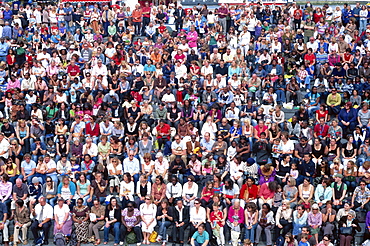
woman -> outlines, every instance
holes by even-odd
[[[146,195],[150,195],[151,189],[151,184],[149,181],[149,180],[145,174],[142,174],[139,179],[139,180],[136,185],[136,194],[137,198],[135,200],[137,207],[140,207],[141,204],[144,203]]]
[[[343,161],[343,165],[346,165],[348,161],[352,160],[350,161],[356,162],[357,149],[357,145],[354,143],[354,139],[352,134],[348,134],[347,137],[348,142],[342,146],[342,153]]]
[[[265,232],[266,238],[266,245],[268,246],[272,246],[272,241],[271,232],[275,225],[274,216],[274,214],[269,204],[266,203],[262,205],[262,209],[259,211],[258,222],[257,229],[256,227],[255,243],[258,244],[259,242],[262,230]]]
[[[194,205],[195,199],[197,198],[198,190],[198,185],[194,182],[195,180],[194,176],[190,175],[187,179],[188,181],[183,186],[183,190],[182,197],[185,205],[190,205],[192,208]]]
[[[320,211],[319,212],[319,208],[318,204],[314,204],[313,203],[311,212],[308,213],[307,222],[310,227],[310,233],[315,237],[316,241],[317,243],[318,241],[318,235],[320,231],[322,223],[322,215]]]
[[[145,198],[145,203],[141,204],[140,207],[141,216],[142,224],[142,230],[144,238],[143,243],[144,244],[150,244],[149,242],[149,238],[150,234],[154,231],[154,227],[156,226],[157,222],[155,217],[157,212],[157,207],[152,201],[152,197],[148,194]]]
[[[240,205],[240,200],[236,198],[233,202],[232,206],[228,209],[227,218],[227,223],[226,221],[227,226],[231,229],[231,239],[233,243],[234,246],[235,244],[235,240],[237,244],[241,229],[240,225],[245,223],[244,216],[244,211],[242,207]]]
[[[174,215],[172,208],[172,206],[171,208],[167,199],[163,199],[160,204],[157,211],[156,216],[157,222],[158,220],[159,231],[157,239],[157,242],[162,242],[162,246],[166,246],[165,245],[167,241],[166,239],[167,237],[167,228],[171,225],[173,221]]]
[[[322,213],[322,220],[323,224],[322,229],[324,235],[333,235],[333,233],[335,226],[335,222],[336,212],[332,207],[332,201],[327,201],[326,204],[326,208],[323,209],[321,213]]]
[[[80,198],[84,200],[83,205],[87,205],[87,200],[90,196],[91,186],[90,187],[90,182],[91,181],[87,180],[86,175],[87,174],[83,173],[79,176],[77,183],[77,194],[79,197]]]
[[[77,204],[72,211],[72,219],[74,223],[75,230],[77,238],[77,246],[81,246],[81,242],[87,242],[88,238],[89,218],[89,214],[90,210],[88,206],[84,205],[83,206],[84,201],[81,197],[77,200]]]
[[[18,178],[20,173],[19,169],[15,163],[14,164],[12,158],[8,158],[4,166],[2,166],[2,173],[8,174],[9,180],[12,184],[15,184],[16,179]],[[23,178],[21,175],[21,179]]]
[[[347,189],[350,191],[348,192],[353,192],[355,189],[357,185],[356,178],[357,180],[357,171],[358,171],[357,167],[353,161],[348,161],[346,166],[344,168],[344,173],[343,171],[344,178],[344,182],[347,186]]]
[[[21,236],[23,245],[27,245],[28,244],[27,240],[28,236],[28,229],[31,224],[30,212],[28,208],[24,206],[24,202],[22,199],[18,199],[15,203],[16,207],[14,213],[14,222],[15,220],[14,229],[14,241],[13,246],[17,246],[19,235],[19,231],[22,230],[22,236]]]
[[[292,227],[292,210],[289,206],[289,202],[283,199],[282,206],[278,208],[276,215],[276,220],[275,218],[276,223],[275,230],[275,237],[277,238],[282,235],[285,235],[289,232]],[[283,233],[281,233],[281,230],[283,230]]]
[[[257,227],[258,223],[258,217],[259,215],[257,210],[257,206],[255,203],[251,202],[247,204],[245,212],[245,234],[244,238],[246,239],[250,239],[250,240],[253,244],[255,240],[255,231]]]
[[[88,227],[88,237],[90,240],[90,242],[95,242],[94,245],[99,245],[101,242],[99,234],[100,229],[104,226],[105,222],[105,207],[100,203],[99,199],[94,199],[93,202],[93,206],[91,207],[91,211],[89,215],[90,217],[90,222],[91,222]]]
[[[154,170],[154,166],[155,166],[154,162],[150,153],[145,153],[143,156],[143,161],[141,165],[141,169],[144,175],[145,174],[147,176],[149,181],[151,180],[151,177]]]
[[[267,203],[271,205],[272,207],[273,199],[274,195],[277,190],[277,182],[275,181],[271,182],[262,184],[259,192],[259,197],[258,201],[260,206],[262,206],[262,204]]]
[[[142,158],[146,155],[144,154],[149,154],[150,158],[153,148],[153,144],[152,140],[149,139],[149,134],[146,132],[145,131],[142,135],[141,141],[140,139],[138,146],[139,148],[139,155],[142,162],[143,163],[143,159]],[[145,164],[141,164],[143,165]],[[144,161],[145,163],[145,160]]]
[[[126,208],[122,210],[122,216],[121,221],[122,219],[121,232],[121,240],[120,244],[122,244],[128,233],[132,232],[133,231],[135,233],[138,244],[136,245],[140,245],[142,241],[141,222],[141,218],[139,209],[137,209],[134,202],[128,202]]]
[[[162,200],[164,197],[165,199],[166,189],[166,185],[162,176],[157,176],[153,185],[152,184],[152,188],[151,195],[152,195],[154,200],[154,204],[158,206]]]
[[[68,141],[66,141],[66,137],[64,135],[60,135],[59,137],[58,135],[58,140],[56,144],[56,149],[57,153],[56,154],[55,160],[56,164],[61,158],[61,155],[65,153],[66,154],[68,155],[70,150],[70,145]]]
[[[52,179],[51,177],[46,177],[46,183],[43,184],[43,189],[42,193],[43,195],[46,199],[47,203],[49,203],[53,208],[54,206],[57,198],[56,193],[57,195],[57,188],[56,184]]]
[[[117,202],[117,200],[115,197],[111,197],[110,202],[107,206],[105,210],[105,216],[104,237],[104,245],[108,244],[110,230],[113,230],[114,240],[114,246],[118,245],[120,241],[120,235],[121,215],[121,209]]]
[[[332,242],[331,244],[331,236],[328,234],[324,234],[324,235],[321,242],[317,245],[322,246],[334,246]]]
[[[124,173],[123,176],[123,180],[120,184],[120,188],[119,192],[122,206],[124,209],[129,201],[134,201],[133,194],[134,196],[135,190],[135,186],[131,176],[129,173]]]
[[[323,158],[326,154],[328,150],[327,146],[320,141],[320,139],[316,138],[314,139],[314,143],[312,147],[312,160],[316,165],[316,166],[320,165]]]
[[[68,176],[63,176],[62,181],[58,186],[57,195],[59,198],[63,198],[68,205],[72,208],[73,208],[75,201],[74,197],[76,192],[76,187],[75,183],[71,182]]]
[[[356,231],[359,232],[361,231],[361,227],[360,227],[358,219],[356,219],[356,214],[354,211],[350,211],[349,213],[348,211],[348,215],[342,217],[338,223],[339,227],[339,232],[340,246],[350,246],[353,239],[356,233]]]
[[[190,234],[188,235],[193,235],[198,229],[199,225],[200,225],[206,222],[206,212],[205,208],[201,206],[201,202],[200,199],[196,199],[194,203],[194,206],[190,208]]]
[[[309,178],[305,178],[302,184],[301,183],[298,187],[300,201],[298,203],[304,205],[305,209],[309,209],[312,203],[313,203],[314,187],[311,183],[310,185],[310,180]]]
[[[298,205],[296,209],[293,213],[293,229],[292,233],[295,237],[296,236],[301,233],[302,226],[303,227],[307,226],[307,218],[308,214],[305,209],[303,205]]]
[[[59,197],[58,200],[57,204],[54,208],[54,235],[57,233],[63,233],[63,235],[68,236],[66,235],[71,235],[72,229],[72,221],[71,219],[69,206],[65,203],[65,199],[64,201],[63,197]]]
[[[283,191],[283,198],[284,200],[288,200],[292,209],[294,209],[297,203],[298,195],[298,190],[296,186],[296,179],[292,177],[288,177],[290,178],[287,178],[287,185],[284,186]]]
[[[22,146],[22,151],[24,154],[30,152],[29,132],[29,128],[27,125],[25,120],[19,120],[16,129],[16,135],[20,145]]]
[[[115,158],[110,159],[110,163],[107,168],[108,169],[109,177],[109,185],[110,193],[114,193],[113,192],[115,188],[118,194],[120,193],[120,187],[119,189],[120,181],[120,177],[122,176],[123,172],[122,168],[124,167],[122,165],[118,158],[115,157]]]
[[[335,138],[331,138],[329,142],[328,149],[327,159],[330,164],[331,164],[336,157],[340,157],[340,148]]]

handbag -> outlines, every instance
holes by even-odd
[[[135,233],[132,231],[128,234],[127,233],[126,239],[126,243],[129,244],[135,244],[137,241]]]
[[[352,235],[352,227],[341,227],[340,230],[340,234],[343,235]]]
[[[149,237],[149,241],[153,243],[155,243],[158,235],[159,234],[155,231],[153,231]]]

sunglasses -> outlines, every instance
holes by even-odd
[[[195,203],[193,203],[197,205],[201,203],[197,202]]]
[[[152,200],[149,198],[145,198],[145,200]]]
[[[128,208],[132,208],[134,206],[127,206]]]

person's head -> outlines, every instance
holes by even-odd
[[[308,240],[308,236],[306,235],[302,235],[301,238],[301,242],[306,243]]]
[[[162,176],[160,175],[156,177],[155,183],[158,185],[162,185],[164,182],[164,180]]]
[[[303,235],[309,235],[310,231],[309,227],[302,227],[301,231]]]
[[[356,218],[356,214],[355,211],[351,211],[353,210],[349,211],[347,216],[347,220],[352,220]]]

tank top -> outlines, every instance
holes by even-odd
[[[20,138],[22,138],[26,137],[27,133],[27,132],[25,129],[24,131],[20,130],[19,131]]]
[[[311,193],[311,187],[312,189],[311,184],[309,188],[306,192],[303,188],[302,186],[302,197],[305,199],[309,198]]]

